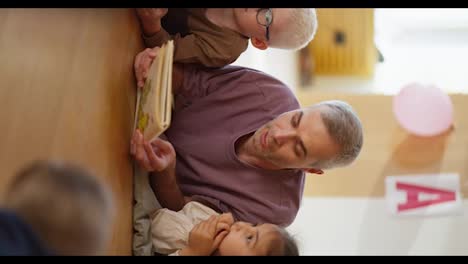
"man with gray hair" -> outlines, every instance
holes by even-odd
[[[270,47],[282,49],[297,50],[306,46],[313,38],[317,29],[317,16],[314,8],[169,8],[142,8],[136,10],[141,24],[143,38],[147,47],[152,48],[161,46],[170,39],[174,40],[175,47],[174,56],[174,62],[199,64],[208,67],[222,67],[235,61],[247,48],[250,40],[253,47],[264,50]]]
[[[302,198],[305,172],[322,174],[324,169],[348,165],[358,156],[363,143],[362,128],[359,118],[347,103],[339,101],[327,101],[302,109],[291,90],[283,83],[271,76],[256,70],[237,66],[228,66],[218,69],[200,68],[185,64],[174,64],[173,85],[175,104],[170,128],[164,133],[168,141],[162,139],[146,142],[139,131],[135,131],[131,144],[131,152],[142,167],[151,172],[150,180],[154,192],[164,192],[166,197],[172,197],[166,193],[174,193],[173,198],[159,201],[162,206],[178,212],[187,201],[196,200],[220,212],[231,212],[236,222],[240,220],[255,223],[267,222],[287,227],[295,219]],[[140,60],[146,61],[149,55],[140,54],[136,58],[136,75],[140,74],[145,66]]]

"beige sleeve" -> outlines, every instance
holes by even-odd
[[[193,227],[201,221],[208,219],[212,215],[220,215],[210,208],[198,202],[188,202],[180,211],[176,212],[165,208],[156,210],[152,217],[151,229],[153,246],[155,251],[161,254],[178,255],[178,251],[188,245],[188,236]]]
[[[179,250],[177,250],[177,251],[173,253],[168,255],[169,256],[180,256],[179,252],[181,251]]]
[[[191,221],[192,220],[182,213],[169,210],[165,208],[163,209],[158,209],[152,217],[151,228],[151,234],[154,250],[161,254],[172,254],[181,249],[187,246],[189,232],[194,226]]]
[[[219,213],[207,206],[195,201],[190,201],[192,202],[187,203],[182,210],[181,210],[186,217],[190,219],[191,222],[195,225],[202,221],[207,219],[211,216],[215,215],[219,215]]]

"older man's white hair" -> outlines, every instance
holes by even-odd
[[[277,48],[293,50],[298,50],[304,48],[314,38],[318,25],[316,11],[314,8],[291,8],[289,14],[286,19],[285,23],[282,28],[273,34],[270,43],[269,43],[272,48]]]

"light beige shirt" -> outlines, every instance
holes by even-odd
[[[189,234],[195,225],[213,215],[220,215],[216,211],[200,203],[193,201],[188,203],[178,212],[170,210],[166,208],[159,209],[151,216],[152,220],[151,225],[152,240],[155,251],[161,254],[174,255],[178,255],[179,250],[187,246],[188,242]]]

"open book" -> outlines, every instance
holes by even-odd
[[[159,51],[148,72],[148,76],[143,89],[138,89],[137,96],[136,112],[134,129],[138,128],[142,133],[145,140],[150,142],[161,134],[169,127],[171,120],[171,113],[173,100],[172,91],[172,79],[173,59],[174,45],[172,39],[160,47]]]

